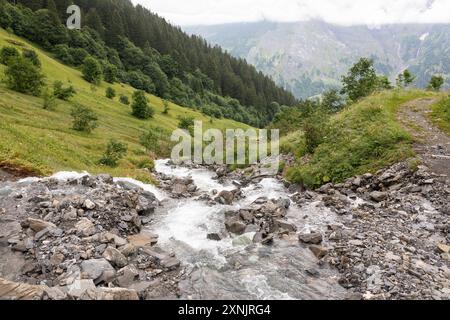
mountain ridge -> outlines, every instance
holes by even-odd
[[[186,32],[204,37],[207,41],[219,45],[236,57],[244,58],[259,70],[273,78],[278,84],[291,91],[299,98],[305,98],[316,95],[331,87],[339,87],[340,78],[359,57],[364,56],[374,59],[377,70],[395,81],[396,75],[408,67],[417,77],[416,86],[425,87],[433,73],[443,74],[446,78],[446,88],[450,86],[450,24],[396,24],[373,27],[365,25],[351,26],[336,25],[317,20],[291,23],[284,23],[265,21],[254,23],[240,23],[209,26],[195,26],[183,28]]]

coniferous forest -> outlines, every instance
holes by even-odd
[[[157,15],[139,5],[135,6],[128,0],[77,0],[76,4],[82,9],[82,30],[68,30],[64,25],[68,16],[66,12],[67,7],[74,2],[70,0],[0,0],[0,26],[32,41],[55,54],[57,58],[66,64],[80,67],[88,56],[96,59],[102,67],[104,80],[108,82],[120,82],[127,83],[137,88],[184,106],[200,110],[206,115],[216,118],[229,118],[258,127],[266,126],[283,105],[292,106],[298,102],[291,93],[277,86],[269,77],[262,74],[244,60],[235,58],[220,48],[211,46],[203,39],[197,36],[189,36],[179,28],[173,26]]]

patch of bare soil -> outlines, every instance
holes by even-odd
[[[427,118],[427,113],[431,113],[430,106],[438,101],[435,99],[418,99],[409,102],[402,106],[399,116],[400,120],[414,137],[416,141],[414,145],[414,149],[425,165],[431,169],[434,173],[441,175],[445,178],[450,178],[450,137],[433,125]]]

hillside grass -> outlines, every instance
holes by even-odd
[[[439,103],[435,104],[431,107],[432,111],[429,115],[432,122],[448,135],[450,135],[450,97],[447,93],[447,97],[441,100]]]
[[[288,169],[287,176],[289,180],[312,187],[317,187],[327,182],[339,183],[352,176],[369,172],[373,173],[382,168],[415,155],[412,147],[413,139],[397,120],[397,112],[400,105],[414,99],[435,96],[434,93],[416,90],[399,91],[395,90],[375,94],[347,108],[338,114],[331,117],[324,142],[318,146],[312,155],[305,156],[305,142],[301,131],[292,133],[281,140],[282,150],[292,152],[301,159],[297,165]]]
[[[0,65],[0,142],[0,166],[13,166],[41,175],[46,175],[63,170],[87,171],[92,174],[109,173],[115,176],[124,176],[136,178],[145,181],[150,181],[151,177],[146,171],[138,169],[138,163],[147,160],[149,156],[138,142],[141,135],[148,127],[159,127],[171,131],[177,128],[179,116],[187,116],[203,121],[204,130],[211,128],[223,129],[250,128],[247,125],[226,119],[215,119],[211,122],[209,118],[197,111],[170,103],[168,115],[163,114],[163,101],[155,96],[147,95],[151,106],[155,109],[155,117],[149,120],[140,120],[131,116],[131,107],[122,104],[118,101],[120,95],[127,95],[130,99],[135,89],[127,85],[102,83],[98,86],[94,86],[82,79],[81,72],[58,62],[49,54],[33,45],[27,41],[0,29],[0,47],[7,45],[22,49],[32,49],[37,52],[42,63],[42,70],[46,77],[46,82],[51,88],[56,80],[62,81],[65,85],[73,85],[78,94],[69,102],[59,101],[55,111],[43,110],[43,98],[25,95],[9,90],[4,83],[5,66]],[[99,118],[99,127],[89,134],[73,130],[70,110],[75,102],[92,108]],[[98,164],[108,142],[112,138],[127,144],[129,149],[127,155],[116,168],[105,167]],[[105,97],[105,89],[110,86],[116,90],[117,96],[113,101]]]

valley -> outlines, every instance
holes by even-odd
[[[422,25],[416,24],[371,26],[339,26],[320,21],[309,21],[293,23],[280,23],[263,21],[255,23],[243,23],[207,26],[191,26],[184,28],[190,33],[200,35],[210,42],[220,45],[235,56],[245,58],[261,71],[270,76],[280,85],[290,90],[299,98],[307,98],[315,96],[332,87],[340,87],[341,78],[352,64],[361,56],[372,58],[378,71],[386,75],[394,82],[398,74],[408,68],[417,76],[415,85],[422,88],[426,86],[431,75],[435,73],[446,75],[446,88],[450,86],[449,78],[450,52],[450,25]]]

